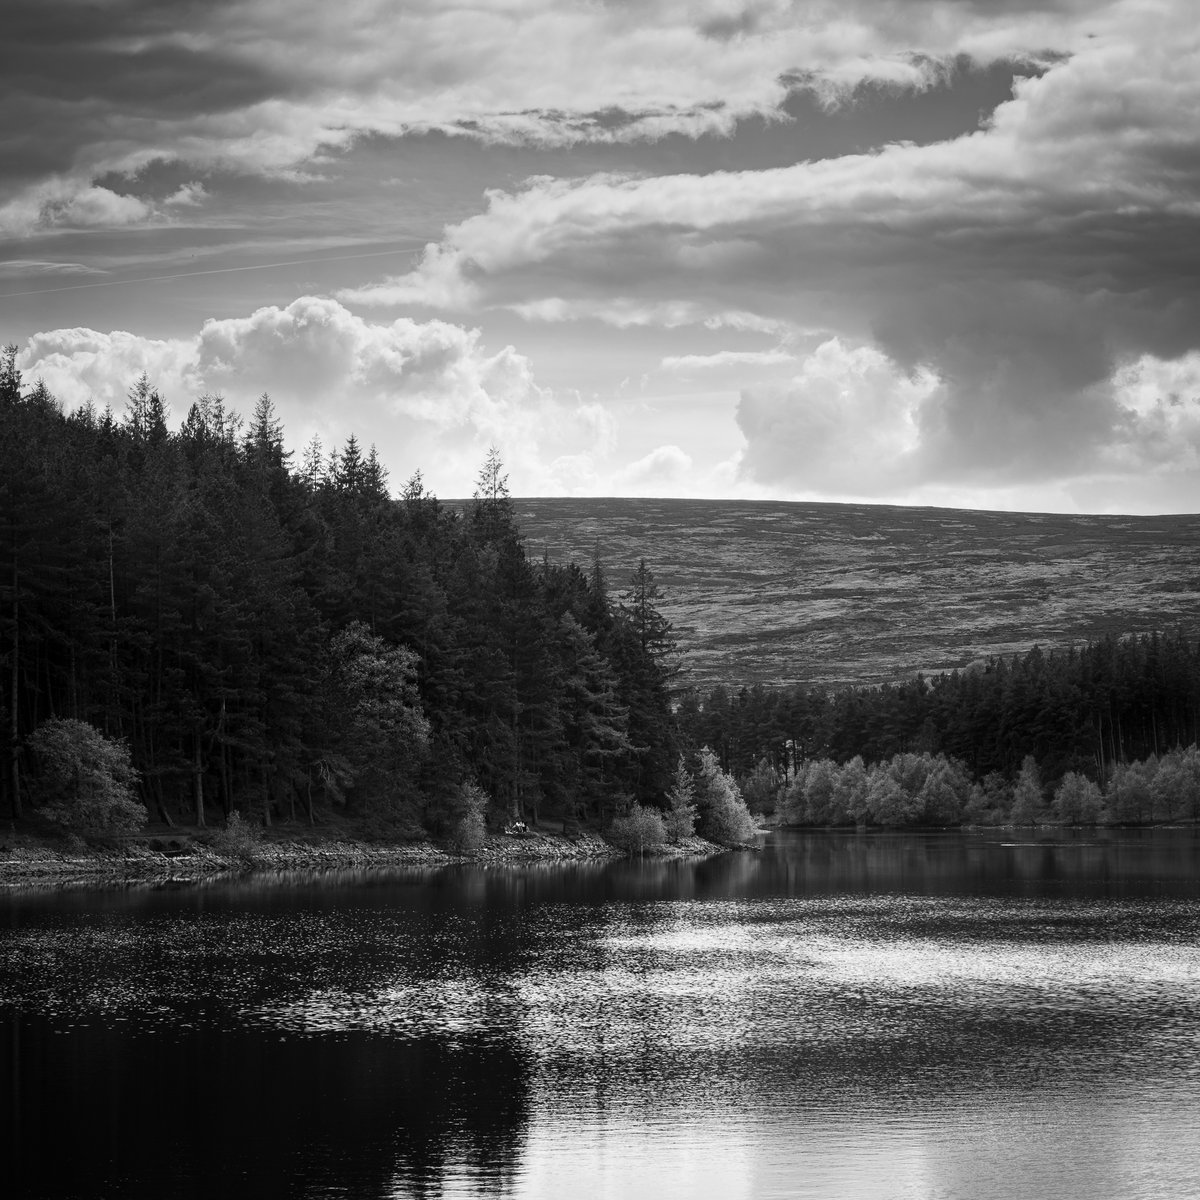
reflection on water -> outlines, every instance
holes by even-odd
[[[0,1124],[13,1143],[0,1160],[0,1187],[10,1196],[435,1196],[1159,1197],[1193,1195],[1200,1153],[1184,1130],[1200,1128],[1200,845],[1193,834],[1140,834],[1006,844],[1000,836],[775,835],[761,853],[688,861],[357,873],[233,881],[189,890],[15,895],[0,910],[0,1077],[7,1079]]]

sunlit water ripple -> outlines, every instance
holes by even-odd
[[[304,1195],[608,1195],[937,1197],[1030,1195],[1076,1197],[1193,1195],[1200,1156],[1182,1130],[1200,1128],[1200,900],[1178,896],[1123,899],[889,894],[753,895],[740,898],[557,898],[497,905],[461,900],[429,908],[387,892],[342,903],[201,908],[188,905],[41,912],[0,934],[0,1011],[82,1039],[98,1028],[199,1046],[235,1036],[244,1046],[366,1047],[389,1067],[372,1089],[403,1071],[407,1086],[445,1095],[437,1170],[390,1145],[394,1169],[340,1192],[347,1164],[326,1144],[307,1169]],[[492,1120],[511,1121],[511,1147],[492,1145]]]

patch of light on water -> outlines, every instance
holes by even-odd
[[[520,1074],[523,1142],[500,1165],[478,1156],[449,1128],[437,1195],[694,1197],[948,1198],[1185,1196],[1197,1153],[1180,1151],[1180,1133],[1200,1114],[1200,904],[1192,900],[1011,899],[873,894],[489,905],[485,894],[440,912],[384,903],[261,912],[167,912],[146,920],[119,913],[13,927],[0,937],[0,1004],[52,1018],[61,1025],[128,1023],[142,1033],[236,1028],[253,1045],[303,1039],[314,1052],[338,1042],[398,1047],[415,1062],[437,1050],[439,1063],[491,1061]],[[401,1160],[384,1195],[431,1195]]]

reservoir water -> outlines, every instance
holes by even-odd
[[[914,835],[771,834],[762,849],[703,860],[391,871],[229,880],[194,886],[0,895],[0,1195],[17,1198],[464,1197],[760,1197],[1087,1200],[1194,1197],[1200,1188],[1200,842],[1194,830],[1039,836],[1009,832]]]

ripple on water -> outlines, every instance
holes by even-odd
[[[575,1087],[583,1080],[630,1078],[630,1088],[726,1085],[792,1094],[799,1079],[819,1088],[851,1088],[864,1076],[878,1089],[1051,1087],[1117,1079],[1142,1088],[1163,1077],[1200,1078],[1200,905],[1186,901],[1106,903],[859,896],[836,898],[580,905],[551,904],[512,914],[479,909],[433,915],[400,908],[317,909],[285,913],[173,913],[149,920],[117,915],[54,921],[7,931],[0,940],[0,1004],[73,1020],[124,1018],[148,1026],[231,1021],[303,1036],[362,1030],[399,1038],[480,1039],[514,1045],[540,1065],[549,1087]]]

